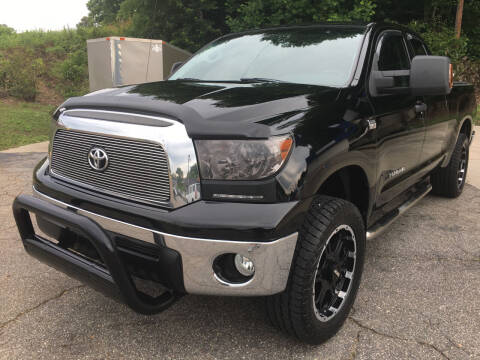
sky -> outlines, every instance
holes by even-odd
[[[82,17],[88,14],[86,4],[89,0],[0,0],[0,24],[4,24],[15,29],[18,32],[29,30],[41,29],[46,30],[58,30],[66,27],[75,28],[77,23],[79,23]]]

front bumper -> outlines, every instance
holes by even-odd
[[[105,293],[119,297],[133,309],[142,313],[150,313],[160,311],[171,303],[182,292],[194,294],[248,296],[270,295],[283,291],[286,286],[297,238],[297,233],[292,234],[270,242],[238,241],[198,238],[174,235],[120,221],[79,208],[49,197],[33,189],[35,197],[20,195],[13,204],[15,217],[25,248],[30,254]],[[150,299],[136,289],[117,241],[118,237],[148,245],[154,253],[159,255],[153,269],[161,273],[157,276],[168,289],[161,299]],[[104,267],[80,257],[55,243],[40,236],[35,232],[29,213],[33,213],[38,217],[76,234],[93,245],[103,261]],[[219,278],[213,270],[213,263],[216,257],[226,253],[239,253],[251,259],[255,265],[255,275],[245,283],[230,283]],[[142,260],[136,259],[136,264],[141,267]],[[130,250],[130,257],[136,255]]]

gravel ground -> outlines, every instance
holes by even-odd
[[[11,213],[11,204],[17,193],[30,192],[32,167],[45,155],[38,152],[0,153],[0,359],[128,358],[223,359],[284,359],[289,358],[324,359],[480,359],[480,190],[471,185],[466,185],[464,193],[459,199],[451,200],[428,196],[395,223],[385,235],[368,242],[364,277],[352,312],[338,335],[322,346],[308,346],[286,337],[267,323],[261,299],[187,296],[165,312],[150,317],[137,314],[30,257],[24,252]]]

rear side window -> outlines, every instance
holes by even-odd
[[[414,56],[421,55],[428,55],[426,50],[423,44],[420,40],[413,38],[412,37],[409,41],[412,48],[414,52]]]
[[[385,34],[381,41],[381,44],[378,61],[378,70],[382,71],[403,70],[410,70],[410,64],[408,56],[406,51],[405,44],[403,38],[401,34]]]

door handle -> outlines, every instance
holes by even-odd
[[[368,130],[375,130],[377,126],[376,120],[372,118],[366,120],[367,122]]]
[[[356,138],[352,140],[351,139],[351,144],[359,140],[365,136],[368,132],[376,129],[377,125],[376,121],[374,118],[370,118],[368,119],[362,119],[360,123],[361,127],[363,128],[363,132]]]
[[[426,104],[422,102],[417,102],[417,104],[415,106],[415,112],[421,116],[425,116],[424,115],[427,109],[427,104]]]

